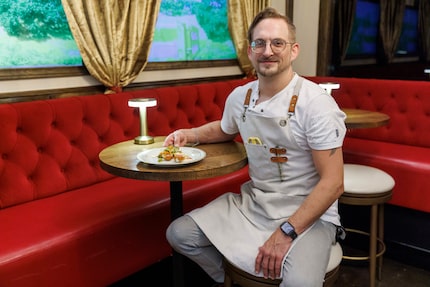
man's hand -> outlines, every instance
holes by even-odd
[[[187,138],[185,134],[185,133],[180,130],[178,130],[168,135],[165,139],[163,146],[169,146],[171,145],[179,147],[181,146],[185,146],[186,143],[187,145]]]
[[[259,251],[256,258],[255,265],[255,272],[258,273],[262,270],[264,278],[269,278],[274,279],[280,277],[282,265],[282,261],[285,255],[290,248],[292,243],[292,239],[286,235],[278,228],[270,237],[264,244],[263,246],[259,247]]]

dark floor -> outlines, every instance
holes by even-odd
[[[377,282],[377,287],[430,287],[430,272],[422,269],[400,263],[384,257],[384,262],[382,276],[382,280]],[[168,287],[172,286],[171,273],[171,259],[166,259],[130,277],[110,286],[111,287]],[[339,277],[334,287],[363,287],[368,286],[368,282],[369,278],[367,265],[363,264],[354,266],[343,262],[340,269]],[[213,284],[212,280],[201,271],[197,266],[186,260],[185,269],[185,287],[209,287]]]
[[[382,271],[382,276],[381,281],[377,281],[377,287],[430,287],[430,271],[428,271],[400,263],[396,261],[385,258]],[[369,278],[368,269],[366,265],[358,266],[347,265],[346,263],[341,265],[339,277],[334,287],[341,287],[345,286],[352,287],[362,287],[369,286]]]

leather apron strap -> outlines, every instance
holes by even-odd
[[[299,93],[303,82],[303,78],[301,77],[299,77],[297,81],[296,85],[294,89],[293,95],[290,101],[290,103],[288,111],[289,116],[291,116],[295,113],[295,109],[298,98]]]

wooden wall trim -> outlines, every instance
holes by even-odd
[[[105,88],[102,84],[97,86],[81,87],[68,88],[64,89],[44,90],[10,93],[0,93],[0,104],[5,103],[21,102],[38,100],[42,100],[78,96],[84,96],[88,95],[101,94],[105,92]],[[230,80],[243,78],[245,75],[236,75],[234,76],[229,76],[197,78],[151,82],[139,83],[133,83],[124,88],[124,91],[129,91],[152,88],[174,86],[195,84]]]

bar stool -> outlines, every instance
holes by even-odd
[[[382,262],[382,256],[385,251],[385,245],[383,241],[384,235],[384,204],[392,198],[392,190],[395,184],[394,179],[387,173],[379,169],[369,166],[353,164],[344,164],[344,192],[339,199],[339,203],[348,205],[367,206],[371,206],[370,225],[370,230],[368,233],[363,231],[352,229],[346,229],[347,233],[349,232],[363,234],[369,236],[369,251],[368,256],[350,256],[344,255],[342,259],[351,260],[364,260],[369,261],[370,287],[375,287],[376,271],[378,267],[378,279],[381,280]]]
[[[244,271],[234,265],[224,258],[224,266],[225,274],[224,287],[233,287],[233,282],[243,287],[272,287],[279,286],[282,280],[283,279],[278,279],[272,280],[261,277],[255,276]],[[341,247],[339,243],[332,246],[331,251],[329,262],[327,268],[323,286],[328,287],[332,286],[338,277],[339,266],[342,259],[343,252]]]

